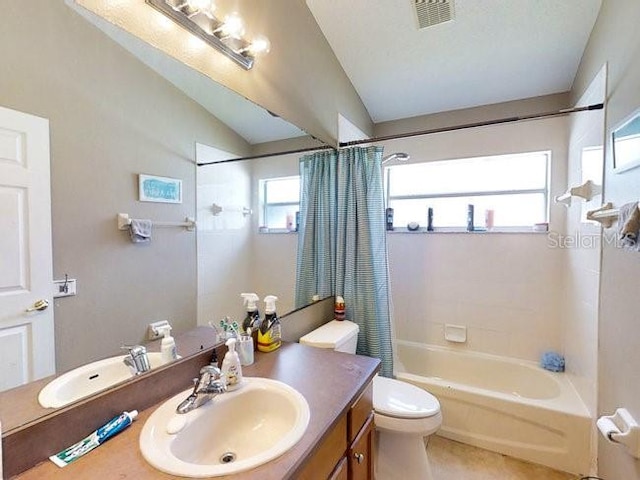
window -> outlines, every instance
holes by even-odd
[[[271,231],[282,231],[286,230],[291,231],[295,229],[295,216],[299,209],[300,193],[300,176],[293,176],[291,177],[264,179],[260,180],[261,210],[261,214],[260,225],[267,228]]]
[[[474,205],[474,227],[485,227],[485,210],[494,210],[494,226],[498,228],[529,227],[536,223],[548,222],[548,171],[550,152],[530,153],[481,157],[390,166],[385,168],[387,205],[394,209],[393,227],[406,227],[409,222],[417,222],[422,228],[427,226],[427,208],[433,208],[433,224],[436,229],[444,227],[455,231],[466,228],[468,204]]]

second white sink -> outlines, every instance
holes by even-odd
[[[281,382],[269,379],[245,377],[243,385],[238,390],[221,394],[202,406],[185,414],[176,414],[176,407],[191,394],[192,390],[187,390],[171,398],[154,411],[143,427],[140,437],[140,446],[143,457],[153,466],[162,471],[173,475],[191,477],[208,477],[226,475],[248,470],[274,459],[293,447],[302,437],[309,423],[310,413],[308,404],[302,395],[291,387]]]
[[[84,365],[57,377],[47,384],[40,392],[38,398],[40,405],[46,408],[56,408],[65,406],[73,402],[91,395],[133,377],[129,367],[124,364],[125,355],[109,358]],[[148,352],[149,366],[153,368],[163,365],[161,354],[157,352]]]

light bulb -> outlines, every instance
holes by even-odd
[[[188,3],[191,9],[193,9],[195,12],[202,13],[210,17],[211,17],[216,7],[212,0],[188,0]]]
[[[260,35],[254,38],[252,42],[247,49],[248,53],[252,56],[269,53],[271,46],[270,42],[267,37]]]
[[[245,30],[243,21],[241,17],[235,11],[225,17],[224,22],[220,29],[223,37],[229,37],[238,39],[244,34]]]
[[[188,0],[188,2],[191,8],[201,11],[210,9],[212,5],[212,1],[210,0]]]

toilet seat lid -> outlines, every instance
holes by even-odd
[[[393,417],[406,418],[423,418],[433,416],[440,412],[440,405],[436,397],[425,391],[411,384],[398,380],[377,376],[373,379],[373,404],[375,412]]]

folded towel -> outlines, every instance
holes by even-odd
[[[563,356],[553,351],[543,353],[541,360],[541,367],[547,370],[555,372],[564,372],[565,368],[565,360]]]
[[[129,227],[130,236],[133,243],[150,243],[151,239],[151,234],[152,224],[151,220],[133,219],[132,218]]]
[[[640,251],[640,242],[638,242],[638,238],[640,231],[640,210],[638,207],[638,202],[624,204],[619,210],[618,227],[618,232],[622,247],[623,248],[636,251]]]

